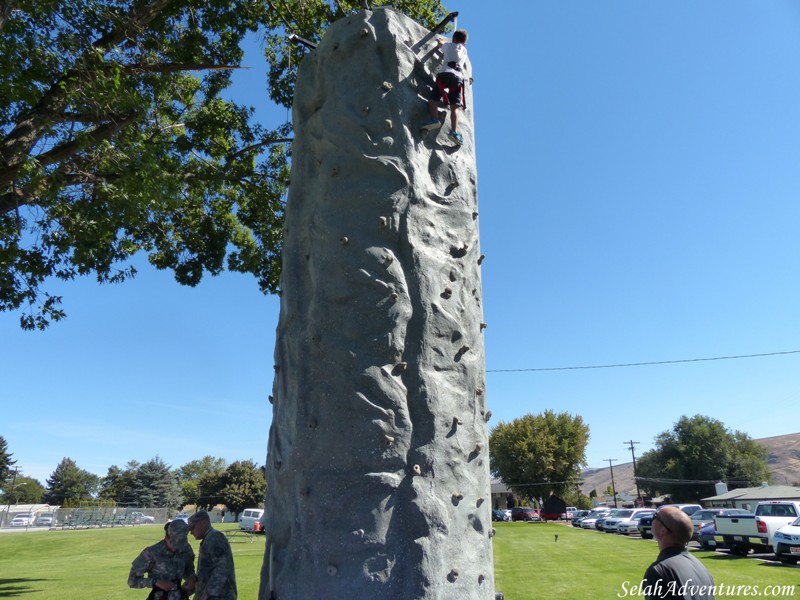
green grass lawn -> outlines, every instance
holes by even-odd
[[[82,530],[17,532],[0,534],[0,598],[11,597],[27,600],[77,600],[81,598],[101,598],[105,600],[144,600],[149,590],[127,588],[127,579],[131,563],[142,549],[159,541],[163,536],[163,526],[140,526]],[[265,545],[265,536],[256,536],[251,544],[246,538],[233,538],[231,544],[236,569],[239,597],[243,600],[256,599]],[[216,529],[236,529],[236,524],[217,525]],[[200,543],[189,537],[197,556]]]
[[[645,570],[656,558],[658,551],[655,541],[577,529],[562,523],[496,523],[497,534],[494,539],[496,590],[504,592],[506,600],[601,600],[619,598],[645,598],[636,594],[631,586],[638,585]],[[791,586],[791,592],[778,597],[800,597],[799,577],[800,569],[754,559],[734,558],[723,552],[700,552],[694,553],[711,572],[717,585],[732,586],[757,585],[763,593],[766,586]],[[736,595],[730,593],[723,597],[746,597],[744,593]]]
[[[639,582],[645,569],[656,557],[658,546],[652,541],[576,529],[559,524],[518,523],[497,523],[494,542],[496,589],[505,593],[506,600],[602,600],[623,597]],[[143,600],[148,591],[128,589],[126,583],[130,563],[143,548],[159,540],[163,531],[159,526],[134,527],[69,531],[16,532],[0,534],[0,598],[19,598],[25,600],[75,600],[83,597],[110,600]],[[725,553],[697,552],[697,556],[706,564],[719,586],[759,586],[762,595],[729,593],[722,597],[800,597],[799,581],[800,569],[758,560],[733,558]],[[256,599],[265,541],[258,535],[252,543],[243,538],[232,542],[240,600]],[[764,596],[765,586],[790,586],[794,594]],[[223,529],[236,528],[235,523],[216,527]],[[191,540],[197,554],[198,543]]]

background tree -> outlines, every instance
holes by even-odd
[[[212,478],[206,480],[205,485],[209,485],[212,479],[213,481],[212,487],[216,487],[216,479],[227,468],[227,462],[225,459],[213,457],[208,455],[201,459],[191,461],[181,467],[177,470],[179,483],[181,488],[184,504],[193,504],[197,505],[201,495],[200,486],[200,480],[203,476],[207,476],[213,474]]]
[[[361,1],[288,0],[280,3],[258,0],[16,0],[0,10],[0,310],[20,310],[23,328],[43,328],[64,316],[60,297],[49,295],[44,284],[50,276],[66,280],[91,273],[100,282],[121,282],[135,274],[129,258],[142,251],[156,268],[173,270],[178,283],[195,286],[206,273],[217,274],[224,269],[255,274],[262,292],[274,292],[278,283],[283,211],[282,197],[288,178],[287,122],[267,128],[253,120],[253,109],[223,97],[233,70],[241,64],[243,37],[258,30],[265,38],[269,73],[265,86],[271,99],[284,107],[291,105],[296,66],[306,49],[288,44],[286,31],[317,40],[329,22],[361,7]],[[395,0],[393,5],[429,27],[444,14],[439,0]],[[388,0],[373,0],[372,5],[388,4]]]
[[[52,505],[72,506],[76,505],[82,500],[90,500],[99,485],[99,478],[95,475],[79,468],[71,458],[63,458],[46,482],[47,486],[44,497],[45,502]]]
[[[9,454],[7,442],[3,436],[0,436],[0,485],[9,477],[11,473],[10,468],[17,463],[10,458],[14,455],[10,453]]]
[[[158,456],[140,465],[136,472],[133,493],[134,500],[140,507],[161,507],[176,508],[180,502],[181,496],[176,473],[162,460]]]
[[[101,479],[98,492],[99,499],[110,500],[119,503],[124,488],[123,481],[123,476],[124,472],[117,465],[111,465],[108,469],[107,474]]]
[[[769,472],[766,449],[742,432],[728,430],[721,421],[705,416],[697,415],[693,417],[682,416],[671,429],[656,436],[654,449],[644,453],[637,463],[638,476],[644,478],[639,484],[650,494],[669,494],[674,502],[692,502],[714,494],[714,481],[727,481],[730,488],[757,485],[764,481],[769,481]]]
[[[200,476],[197,482],[197,496],[196,505],[198,509],[205,509],[210,510],[217,504],[222,503],[222,492],[224,471],[209,471]]]
[[[221,491],[222,501],[230,511],[235,513],[236,519],[245,508],[262,506],[266,490],[266,481],[263,469],[255,464],[252,460],[232,462],[225,471],[221,479]]]
[[[10,482],[4,487],[2,496],[0,496],[0,502],[7,504],[38,504],[42,502],[44,496],[45,490],[44,486],[36,479],[18,474],[13,485],[13,490]]]
[[[491,470],[519,495],[528,498],[547,497],[551,492],[561,496],[574,489],[581,474],[581,467],[586,463],[585,452],[589,437],[589,429],[580,416],[547,411],[538,415],[526,415],[509,423],[501,422],[491,430],[489,446]]]

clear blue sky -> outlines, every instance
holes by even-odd
[[[800,109],[800,5],[794,0],[722,0],[655,2],[636,0],[491,3],[469,0],[448,3],[470,35],[468,49],[475,73],[474,101],[482,246],[488,397],[494,423],[549,409],[581,415],[591,428],[588,466],[605,466],[607,459],[630,460],[624,441],[638,441],[637,454],[652,448],[653,438],[683,415],[705,414],[757,438],[796,432],[800,421],[800,354],[748,359],[606,369],[501,373],[491,371],[673,360],[800,350]],[[90,280],[52,284],[49,291],[62,294],[69,318],[40,334],[19,331],[17,314],[0,313],[0,430],[24,473],[44,481],[63,457],[71,457],[83,468],[104,476],[109,465],[159,456],[175,467],[205,455],[265,462],[277,300],[260,295],[254,280],[236,274],[207,279],[196,289],[183,288],[141,261],[140,275],[131,283],[101,287]],[[264,62],[251,52],[235,91],[240,100],[258,106],[269,123],[276,122],[263,93]]]

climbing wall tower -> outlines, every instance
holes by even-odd
[[[275,354],[274,405],[267,460],[266,548],[259,599],[297,600],[332,598],[383,600],[442,599],[494,599],[484,364],[476,174],[470,88],[459,128],[466,142],[458,147],[446,138],[447,128],[422,135],[418,125],[427,118],[427,99],[436,65],[436,39],[426,29],[391,8],[361,12],[333,24],[317,47],[302,62],[295,90],[293,164],[285,228],[281,307]]]

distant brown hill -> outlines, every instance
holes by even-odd
[[[755,440],[765,446],[768,452],[768,462],[773,484],[779,484],[800,486],[800,433],[790,434],[759,439]],[[582,492],[587,495],[593,490],[602,495],[611,483],[611,472],[609,467],[584,470],[583,477]],[[618,493],[636,494],[636,488],[633,476],[633,463],[613,464],[613,473],[615,486]]]

